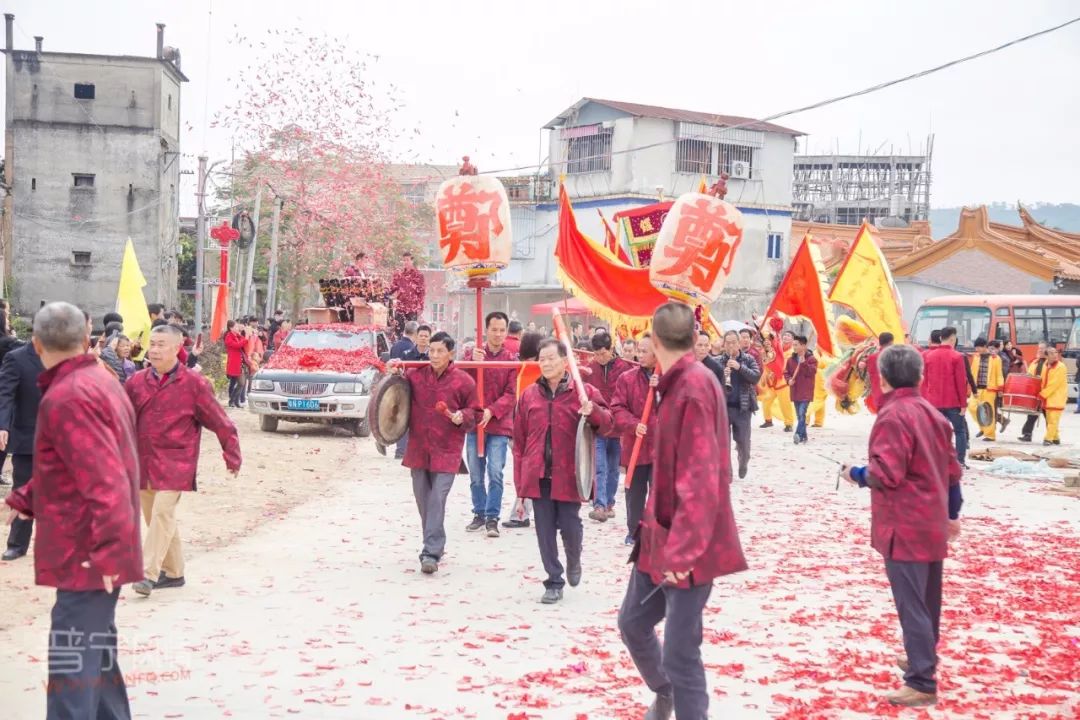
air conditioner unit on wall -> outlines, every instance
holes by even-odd
[[[750,163],[746,161],[735,161],[731,163],[731,177],[735,179],[749,180],[751,171]]]

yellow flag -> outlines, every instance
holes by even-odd
[[[903,343],[905,334],[901,307],[886,259],[872,236],[868,225],[864,222],[834,282],[829,298],[831,302],[845,305],[856,312],[875,336],[885,332],[892,333],[897,343]]]
[[[125,247],[121,270],[116,306],[116,312],[122,315],[125,335],[134,342],[138,341],[144,349],[148,346],[149,334],[151,327],[151,321],[143,290],[147,282],[140,268],[132,241],[129,237]]]

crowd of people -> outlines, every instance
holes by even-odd
[[[747,568],[731,508],[730,483],[749,474],[753,414],[762,411],[766,430],[780,417],[796,445],[809,442],[808,428],[824,424],[824,364],[804,336],[774,320],[710,335],[699,327],[689,306],[669,302],[657,310],[648,333],[618,341],[607,328],[572,325],[566,343],[496,310],[485,317],[483,338],[459,345],[450,334],[416,320],[406,320],[390,351],[389,372],[403,375],[411,390],[409,426],[393,453],[410,472],[421,526],[420,572],[435,576],[447,548],[446,505],[456,474],[470,477],[471,517],[464,529],[498,539],[502,529],[533,528],[544,574],[541,604],[555,605],[582,580],[583,506],[596,524],[614,520],[620,494],[626,504],[626,541],[633,564],[617,623],[623,642],[654,697],[647,718],[706,718],[709,697],[700,652],[703,613],[715,579]],[[150,305],[152,326],[145,349],[124,335],[124,318],[109,313],[95,334],[88,314],[63,302],[45,305],[34,317],[32,342],[21,344],[9,332],[6,308],[0,314],[0,450],[12,457],[11,527],[4,561],[25,556],[36,523],[35,565],[38,583],[57,588],[53,627],[109,639],[81,647],[78,673],[59,666],[64,651],[50,636],[50,714],[87,718],[106,707],[121,718],[130,715],[116,658],[115,608],[120,585],[129,583],[140,597],[185,585],[185,567],[176,510],[184,493],[195,491],[202,428],[216,435],[227,471],[237,474],[242,464],[238,431],[199,370],[202,337],[189,338],[181,313]],[[1028,368],[1006,344],[979,339],[970,358],[956,351],[957,331],[948,327],[934,333],[925,351],[880,334],[877,351],[865,360],[870,404],[877,412],[865,466],[840,468],[842,479],[871,491],[872,545],[883,556],[904,636],[904,686],[888,698],[896,705],[921,706],[935,703],[943,566],[949,542],[959,536],[960,484],[969,439],[965,411],[973,413],[987,442],[1008,421],[979,407],[995,407],[1007,373],[1022,371],[1041,379],[1047,445],[1059,443],[1058,426],[1065,403],[1065,370],[1056,347],[1044,345]],[[293,327],[280,312],[264,327],[252,316],[229,321],[224,338],[230,407],[244,407],[247,381]],[[575,450],[582,422],[595,434],[595,475],[587,498],[580,488]],[[504,474],[510,458],[515,499],[504,521]],[[499,364],[483,369],[481,394],[477,367],[461,368],[459,362]],[[1030,442],[1037,414],[1020,431]],[[665,622],[662,647],[654,628]],[[426,363],[405,371],[403,361]]]
[[[613,519],[621,482],[626,503],[627,539],[634,564],[618,623],[623,642],[655,698],[646,718],[707,718],[708,695],[700,653],[702,616],[714,579],[746,568],[730,504],[729,486],[734,476],[746,478],[750,461],[752,414],[763,408],[768,429],[779,415],[797,444],[808,443],[807,422],[824,422],[823,369],[807,338],[771,321],[766,329],[748,326],[713,337],[699,328],[689,307],[671,302],[657,310],[649,333],[618,343],[605,327],[587,333],[576,323],[568,342],[543,335],[497,311],[486,315],[483,338],[460,349],[452,336],[410,323],[388,369],[405,377],[411,389],[409,428],[396,454],[410,471],[421,524],[420,572],[435,575],[447,549],[446,502],[456,474],[469,473],[473,516],[464,529],[498,538],[507,456],[512,458],[516,501],[504,528],[534,527],[544,577],[540,603],[555,604],[582,580],[583,505],[591,504],[587,517],[599,523]],[[923,352],[883,334],[869,362],[871,401],[878,413],[865,466],[840,468],[843,479],[872,491],[872,546],[882,554],[898,610],[906,653],[898,658],[905,685],[888,699],[895,705],[924,706],[936,702],[936,675],[943,560],[959,531],[961,465],[952,438],[951,415],[922,396],[936,391],[938,350],[927,350],[925,382]],[[575,452],[582,421],[595,433],[595,476],[587,499],[579,488]],[[483,392],[477,393],[476,364],[502,363],[483,370]],[[399,361],[423,358],[430,363],[406,371]],[[665,621],[662,648],[653,628]],[[734,469],[730,458],[732,442],[738,459]]]
[[[138,596],[185,585],[183,549],[175,511],[183,494],[197,490],[196,475],[203,427],[217,435],[227,470],[235,475],[242,463],[238,431],[225,413],[209,381],[196,370],[202,342],[186,338],[181,315],[151,305],[153,325],[144,348],[124,337],[123,318],[113,313],[103,318],[104,332],[93,334],[90,314],[64,301],[44,305],[34,316],[31,342],[20,344],[5,341],[0,369],[0,449],[12,456],[14,488],[8,497],[10,530],[3,561],[15,562],[27,553],[32,534],[36,534],[34,560],[37,584],[57,589],[51,616],[47,710],[49,718],[131,718],[123,676],[118,663],[115,611],[121,585],[130,584]]]

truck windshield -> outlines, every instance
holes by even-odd
[[[359,332],[334,331],[326,330],[305,330],[297,328],[293,330],[284,343],[288,346],[299,349],[355,350],[372,347],[373,340],[371,331]]]
[[[969,347],[973,345],[974,340],[980,337],[989,338],[991,314],[990,309],[981,307],[925,306],[918,310],[911,331],[913,341],[921,345],[928,345],[931,331],[950,326],[958,329],[958,345]]]

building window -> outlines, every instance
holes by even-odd
[[[565,144],[567,163],[567,174],[579,174],[611,171],[613,128],[605,128],[599,125],[563,129],[562,133]]]
[[[750,179],[754,165],[754,148],[746,146],[720,143],[718,147],[718,161],[717,174],[727,173],[732,177],[741,177],[745,179]],[[737,172],[736,164],[743,164],[747,169],[745,173]]]
[[[72,250],[71,265],[88,266],[91,264],[91,251],[82,251]]]
[[[170,111],[172,108],[172,97],[170,93],[167,98],[167,107]]]
[[[778,260],[782,258],[782,245],[783,235],[780,233],[767,233],[767,259]]]
[[[432,303],[431,318],[430,317],[431,322],[438,324],[442,324],[446,322],[446,307],[445,303]]]
[[[91,100],[95,98],[95,84],[90,84],[76,83],[74,86],[74,97],[77,99]]]
[[[404,192],[404,196],[407,201],[414,204],[425,204],[427,195],[427,183],[419,182],[405,185]]]
[[[690,139],[678,140],[677,149],[677,172],[707,175],[715,174],[713,170],[713,151],[716,145],[702,140]]]
[[[74,187],[83,188],[93,188],[94,186],[95,175],[91,174],[73,174],[73,181]]]

